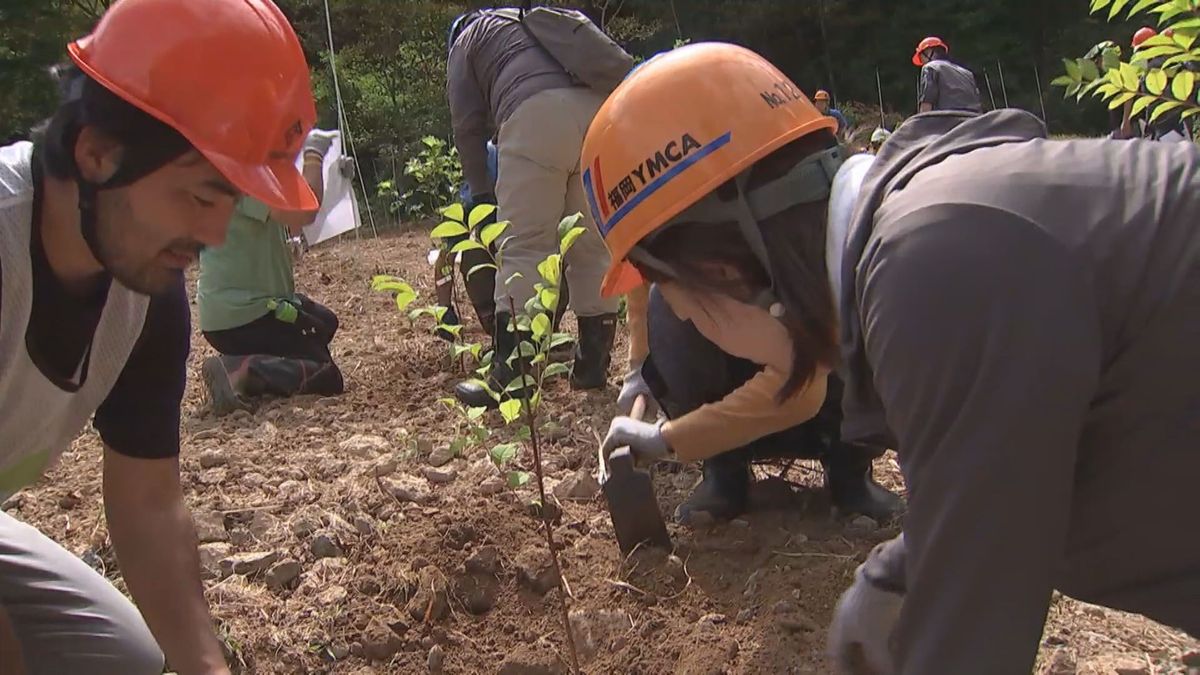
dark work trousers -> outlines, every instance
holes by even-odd
[[[643,376],[667,418],[678,418],[706,404],[717,402],[744,384],[761,370],[761,366],[750,361],[729,355],[702,335],[691,322],[682,321],[672,312],[657,288],[653,287],[650,294],[648,313],[648,333],[649,355],[643,366]],[[840,438],[842,382],[830,373],[826,399],[817,415],[811,421],[760,438],[740,448],[730,450],[709,461],[742,463],[757,459],[793,458],[821,460],[830,469],[864,467],[884,453],[885,449],[841,442]]]
[[[290,323],[277,319],[274,312],[269,312],[258,319],[242,326],[225,330],[203,332],[205,338],[221,355],[236,356],[260,354],[285,358],[310,360],[322,363],[333,363],[329,346],[338,327],[338,320],[332,311],[303,295],[297,294],[300,303],[296,320]]]

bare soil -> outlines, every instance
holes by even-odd
[[[348,390],[342,397],[268,401],[254,412],[214,419],[203,402],[199,363],[214,352],[196,333],[183,418],[182,474],[188,502],[201,524],[207,595],[236,669],[245,673],[424,673],[565,673],[558,590],[545,591],[545,543],[529,505],[535,486],[491,491],[498,474],[486,458],[487,447],[469,448],[443,468],[454,470],[448,483],[427,480],[428,452],[448,445],[457,435],[458,418],[439,403],[459,377],[443,343],[396,311],[389,297],[369,291],[371,274],[389,272],[414,283],[426,303],[433,297],[427,235],[411,231],[374,240],[349,240],[315,248],[298,263],[298,288],[334,310],[342,323],[333,351],[346,376]],[[648,552],[621,559],[602,499],[564,502],[557,532],[584,669],[587,673],[829,673],[822,651],[835,601],[870,548],[897,530],[854,527],[830,512],[818,466],[760,467],[755,510],[740,521],[697,532],[671,525],[676,559]],[[1183,673],[1200,644],[1146,620],[1056,597],[1039,658],[1039,673]],[[99,440],[88,430],[48,477],[10,502],[9,511],[39,528],[122,585],[102,516]],[[615,385],[602,392],[574,393],[561,381],[550,386],[547,405],[559,427],[545,453],[552,484],[595,467],[595,448],[614,411]],[[696,467],[659,468],[655,478],[663,512],[669,515],[700,478]],[[883,483],[902,490],[898,467],[890,454],[877,462]],[[235,572],[231,555],[271,553],[264,561],[242,559]],[[617,382],[625,348],[621,342],[610,375]],[[475,339],[480,339],[468,307],[461,306]],[[518,463],[528,469],[533,459],[526,448]],[[489,413],[490,426],[502,427],[497,414]]]

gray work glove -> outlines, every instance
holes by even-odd
[[[355,176],[355,165],[352,157],[343,156],[338,163],[338,171],[343,177],[349,181],[353,180]]]
[[[615,449],[628,445],[636,460],[647,460],[671,459],[673,454],[662,433],[663,420],[654,423],[641,421],[628,417],[617,417],[612,421],[609,431],[602,444],[602,453],[607,458]]]
[[[645,415],[652,419],[657,416],[657,404],[644,378],[640,363],[626,374],[617,400],[618,414],[629,416],[637,396],[641,395],[645,397],[646,411]]]
[[[326,131],[314,128],[308,135],[304,142],[302,152],[306,155],[311,153],[323,157],[327,154],[332,145],[333,141],[338,135],[338,131]]]
[[[856,571],[854,584],[842,594],[835,609],[833,621],[828,634],[828,656],[835,666],[837,672],[849,675],[889,675],[895,671],[891,645],[891,638],[902,607],[904,596],[881,589],[865,577],[861,564]]]

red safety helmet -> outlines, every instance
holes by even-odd
[[[121,98],[178,131],[237,188],[273,207],[294,210],[318,209],[318,202],[293,162],[316,118],[308,66],[297,36],[285,16],[271,0],[117,0],[105,14],[91,34],[67,45],[70,57],[85,74]]]
[[[941,38],[932,36],[924,39],[917,46],[912,59],[913,64],[917,66],[922,66],[920,55],[928,49],[935,47],[941,47],[949,51],[949,47]]]

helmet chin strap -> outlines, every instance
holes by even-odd
[[[752,189],[748,187],[750,168],[735,177],[737,195],[734,200],[724,201],[714,192],[697,202],[667,223],[659,232],[669,227],[687,223],[713,224],[735,221],[741,234],[770,281],[769,287],[758,292],[752,301],[754,305],[766,310],[777,319],[786,314],[776,289],[775,275],[759,223],[797,205],[827,200],[830,196],[834,178],[845,159],[846,151],[842,146],[836,146],[810,156],[793,166],[786,174]],[[631,252],[629,257],[636,262],[653,268],[670,276],[677,276],[671,266],[662,261],[653,258],[640,242]]]

